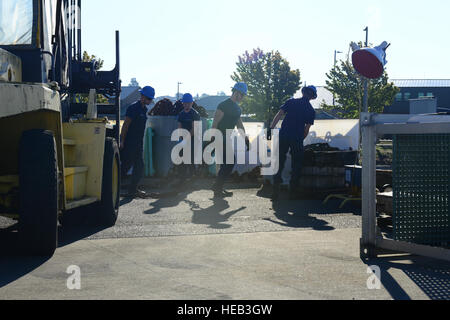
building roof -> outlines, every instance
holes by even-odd
[[[448,87],[450,87],[450,79],[394,79],[390,80],[394,83],[394,85],[400,88],[418,88],[422,87],[427,88]]]
[[[311,105],[316,109],[322,108],[321,107],[322,103],[324,103],[328,105],[333,105],[333,94],[323,86],[319,86],[315,88],[317,88],[317,92],[318,96],[317,99],[313,100],[310,101]],[[301,98],[302,96],[301,90],[299,90],[294,96],[294,98]]]
[[[207,110],[213,110],[215,111],[220,103],[221,103],[231,97],[227,96],[206,96],[208,97],[201,98],[197,100],[196,101],[197,104],[203,107]]]
[[[129,96],[140,89],[140,87],[136,87],[124,86],[120,89],[122,89],[121,94],[121,100],[124,100]]]
[[[329,120],[336,119],[338,118],[325,111],[321,109],[316,109],[316,120]]]
[[[129,106],[135,102],[140,99],[141,95],[139,92],[140,87],[122,87],[121,98],[121,114],[123,117],[126,113],[128,106]]]

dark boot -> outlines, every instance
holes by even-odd
[[[225,190],[215,190],[214,193],[214,198],[220,199],[232,197],[233,195],[233,193]]]
[[[137,189],[132,189],[130,190],[129,190],[128,194],[125,195],[125,198],[134,199],[138,198],[145,199],[150,198],[150,195],[145,192],[145,191]]]
[[[272,201],[277,201],[279,200],[280,190],[280,185],[278,184],[274,184],[273,189],[272,195],[271,197]]]
[[[289,190],[289,199],[292,200],[300,200],[300,194],[298,190],[298,187],[293,187],[291,186]]]
[[[230,197],[234,194],[231,192],[229,192],[223,189],[223,183],[217,182],[213,185],[212,189],[214,193],[214,198],[223,198]]]

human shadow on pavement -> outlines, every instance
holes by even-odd
[[[119,204],[119,206],[124,206],[132,202],[133,202],[134,199],[129,197],[121,197]]]
[[[328,224],[328,222],[318,218],[310,216],[311,210],[300,201],[278,201],[273,203],[273,208],[275,216],[279,221],[269,218],[264,220],[287,227],[294,228],[311,228],[318,231],[331,231],[336,229]]]
[[[149,215],[156,214],[165,208],[172,208],[177,206],[187,198],[190,193],[203,189],[196,184],[192,182],[193,183],[182,185],[178,185],[166,188],[166,189],[154,194],[153,199],[157,198],[157,200],[149,204],[153,207],[150,209],[145,211],[144,214]]]
[[[184,201],[189,204],[193,213],[192,219],[192,223],[197,224],[207,225],[213,229],[225,229],[232,228],[230,224],[226,223],[230,218],[239,212],[245,210],[247,207],[242,207],[238,209],[229,211],[224,213],[223,212],[230,208],[229,202],[224,199],[220,198],[213,198],[213,205],[205,209],[201,209],[195,202],[186,200]]]
[[[403,271],[406,276],[419,287],[428,298],[432,300],[450,300],[450,262],[447,262],[429,258],[416,256],[406,255],[408,256],[388,257],[382,257],[370,259],[364,262],[369,266],[375,266],[380,268],[380,282],[389,293],[394,300],[410,300],[412,299],[391,274],[390,271],[397,270]]]
[[[329,194],[321,192],[321,193],[318,192],[314,194],[311,192],[303,194],[299,192],[298,197],[302,205],[307,205],[313,210],[317,213],[324,214],[346,214],[350,213],[356,216],[361,216],[362,211],[360,205],[355,202],[350,202],[346,205],[344,207],[340,208],[343,200],[335,199],[331,199],[324,205],[324,201]],[[257,196],[261,198],[267,199],[271,199],[272,194],[273,190],[271,185],[264,184],[257,192]],[[280,196],[279,203],[293,201],[288,198],[288,190],[281,190]]]
[[[144,214],[149,215],[153,215],[159,213],[162,209],[167,208],[172,208],[177,206],[186,198],[188,194],[184,193],[176,193],[170,194],[170,197],[167,193],[163,195],[162,195],[155,201],[151,203],[150,204],[152,208],[148,210],[144,211]]]

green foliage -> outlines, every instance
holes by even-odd
[[[322,104],[322,108],[326,111],[332,111],[340,117],[347,119],[358,119],[363,106],[364,92],[364,87],[363,78],[356,71],[350,61],[341,61],[340,66],[338,63],[327,75],[326,88],[334,94],[337,106]],[[393,103],[395,96],[400,90],[388,81],[388,76],[385,71],[381,78],[374,80],[369,80],[368,95],[369,112],[378,113],[382,113],[385,106],[389,106]]]
[[[284,59],[278,51],[266,53],[259,49],[254,49],[253,54],[247,52],[238,58],[237,69],[231,77],[234,81],[247,83],[249,90],[248,96],[242,103],[242,107],[245,114],[255,115],[254,118],[261,121],[266,121],[273,118],[279,110],[280,106],[294,95],[300,88],[300,70],[291,70],[288,61]]]
[[[84,50],[82,61],[85,62],[90,62],[94,60],[97,62],[96,71],[98,71],[103,67],[104,61],[94,55],[90,55],[85,51]],[[79,103],[88,103],[89,98],[89,95],[85,94],[78,94],[77,93],[76,98]],[[108,104],[108,100],[105,96],[98,94],[97,95],[97,103],[100,104]]]
[[[99,70],[103,67],[104,62],[103,60],[99,58],[94,55],[90,55],[85,51],[84,50],[82,61],[85,62],[90,62],[94,60],[97,61],[97,66],[96,70],[98,71]]]

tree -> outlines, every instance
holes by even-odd
[[[136,78],[132,78],[129,85],[131,87],[139,87],[139,83],[137,82]]]
[[[363,106],[364,90],[363,77],[357,73],[351,62],[347,61],[340,61],[340,65],[336,64],[327,75],[326,88],[335,95],[336,106],[324,104],[323,102],[322,107],[325,111],[331,111],[335,113],[340,117],[348,119],[358,119]],[[393,103],[395,96],[400,90],[388,81],[388,76],[385,71],[381,78],[374,80],[369,80],[368,95],[369,112],[378,113],[382,113],[385,106],[389,106]]]
[[[94,55],[90,55],[86,52],[88,51],[84,51],[83,54],[83,59],[82,57],[83,62],[90,62],[94,60],[98,63],[97,64],[96,71],[100,70],[103,66],[104,62],[103,60],[99,58]]]
[[[301,83],[299,70],[291,70],[288,61],[284,59],[278,51],[265,53],[259,48],[254,50],[250,55],[247,50],[240,58],[237,64],[237,69],[231,77],[234,81],[247,83],[249,90],[248,97],[243,101],[242,106],[245,114],[253,114],[257,120],[266,121],[273,118],[278,111],[282,104],[292,97],[300,88]]]
[[[95,70],[98,71],[103,67],[104,61],[94,55],[89,55],[87,51],[84,51],[82,61],[85,62],[90,62],[94,60],[97,62]],[[87,94],[78,94],[76,97],[80,103],[88,103],[89,97],[88,99],[89,95]],[[106,104],[108,103],[108,99],[104,96],[99,94],[97,94],[97,103],[102,104]]]

